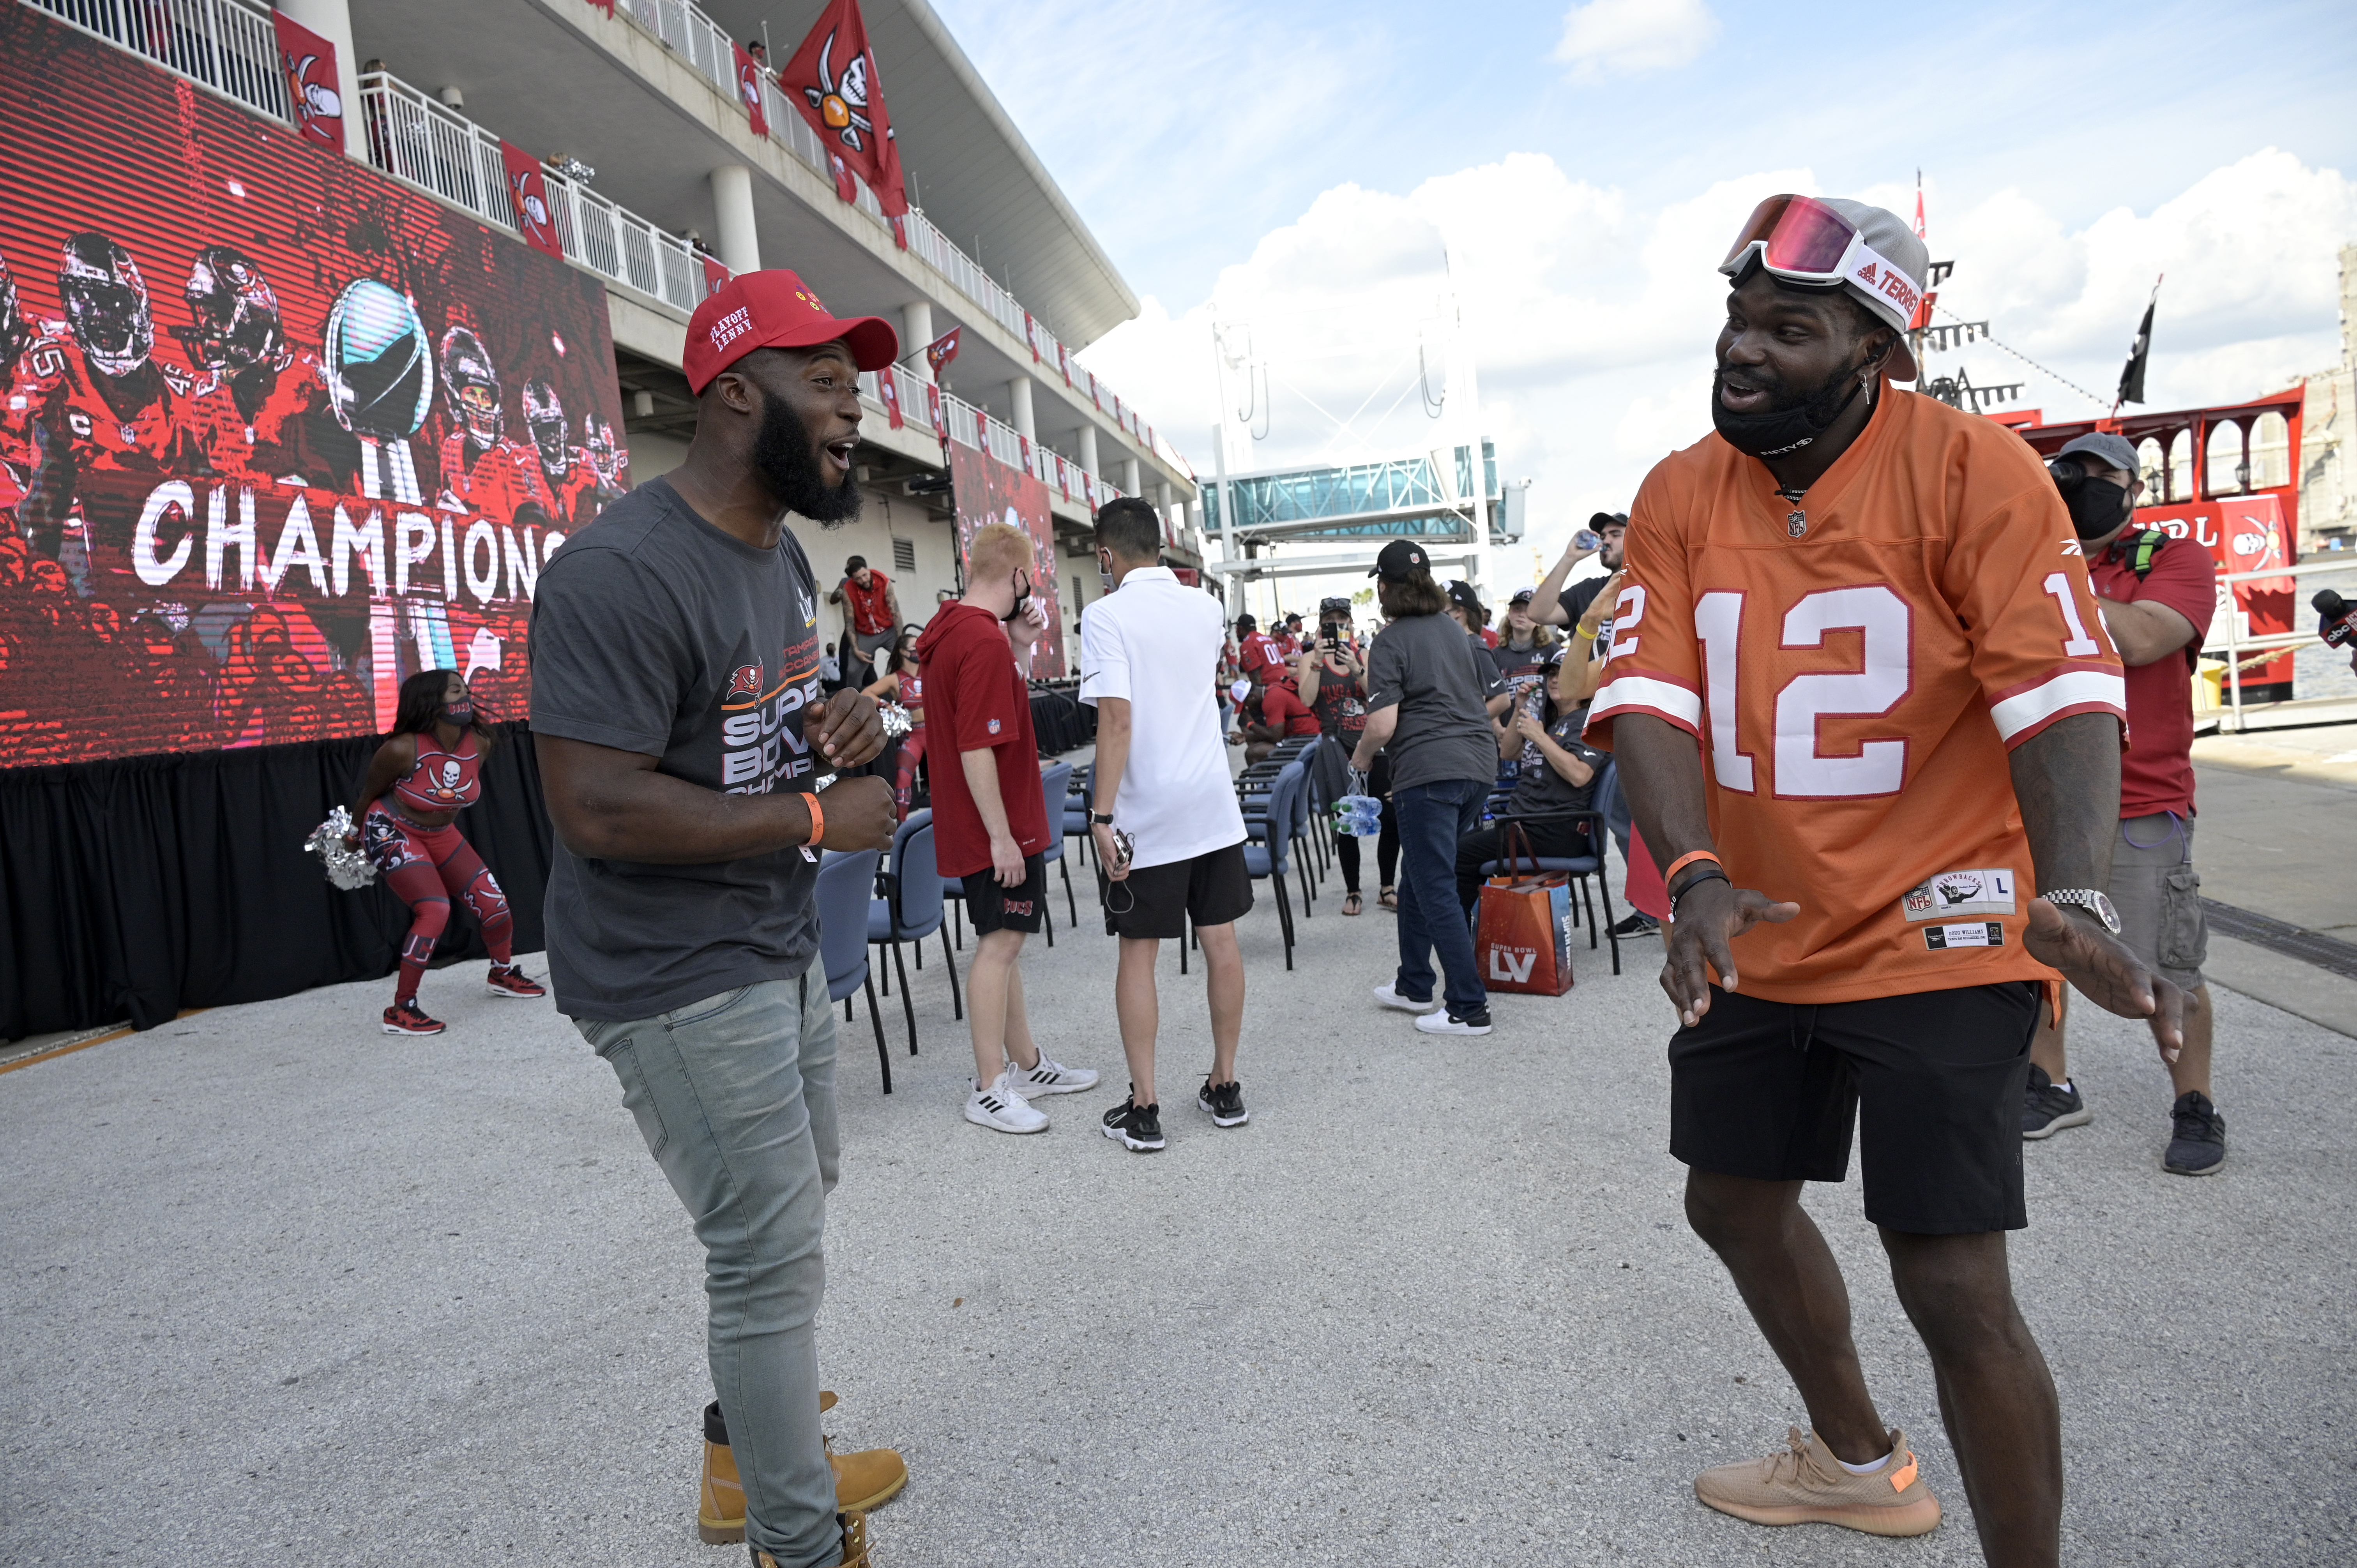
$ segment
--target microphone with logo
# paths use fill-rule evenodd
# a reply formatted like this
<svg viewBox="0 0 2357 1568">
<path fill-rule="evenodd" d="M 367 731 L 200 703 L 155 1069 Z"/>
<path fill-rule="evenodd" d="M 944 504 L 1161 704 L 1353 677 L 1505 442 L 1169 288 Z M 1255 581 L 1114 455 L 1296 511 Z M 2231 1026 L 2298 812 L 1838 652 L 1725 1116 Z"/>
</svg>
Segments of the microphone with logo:
<svg viewBox="0 0 2357 1568">
<path fill-rule="evenodd" d="M 2357 645 L 2357 608 L 2334 591 L 2327 589 L 2317 593 L 2310 603 L 2320 618 L 2319 635 L 2327 645 L 2339 649 Z"/>
</svg>

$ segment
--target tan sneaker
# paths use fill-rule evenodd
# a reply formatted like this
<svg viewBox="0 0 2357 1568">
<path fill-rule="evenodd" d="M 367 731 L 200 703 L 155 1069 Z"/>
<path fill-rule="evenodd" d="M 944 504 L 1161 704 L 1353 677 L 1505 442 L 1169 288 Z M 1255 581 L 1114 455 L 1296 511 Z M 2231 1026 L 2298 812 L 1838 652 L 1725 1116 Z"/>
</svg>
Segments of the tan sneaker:
<svg viewBox="0 0 2357 1568">
<path fill-rule="evenodd" d="M 838 1516 L 842 1530 L 841 1568 L 872 1568 L 864 1513 L 849 1512 Z M 755 1549 L 750 1553 L 754 1568 L 780 1568 L 777 1559 L 770 1553 Z"/>
<path fill-rule="evenodd" d="M 1777 1526 L 1822 1521 L 1882 1536 L 1912 1536 L 1927 1533 L 1938 1526 L 1942 1512 L 1901 1431 L 1890 1431 L 1891 1455 L 1883 1468 L 1864 1476 L 1846 1471 L 1810 1432 L 1789 1428 L 1789 1451 L 1757 1460 L 1709 1469 L 1695 1478 L 1695 1495 L 1705 1505 L 1756 1524 Z"/>
<path fill-rule="evenodd" d="M 705 1416 L 705 1442 L 697 1523 L 699 1538 L 706 1544 L 732 1544 L 744 1540 L 746 1508 L 740 1477 L 716 1402 L 707 1406 Z M 839 1509 L 846 1514 L 865 1510 L 895 1498 L 908 1481 L 907 1466 L 898 1452 L 888 1448 L 829 1456 L 835 1481 Z M 821 1392 L 821 1412 L 833 1409 L 837 1398 L 832 1391 Z"/>
</svg>

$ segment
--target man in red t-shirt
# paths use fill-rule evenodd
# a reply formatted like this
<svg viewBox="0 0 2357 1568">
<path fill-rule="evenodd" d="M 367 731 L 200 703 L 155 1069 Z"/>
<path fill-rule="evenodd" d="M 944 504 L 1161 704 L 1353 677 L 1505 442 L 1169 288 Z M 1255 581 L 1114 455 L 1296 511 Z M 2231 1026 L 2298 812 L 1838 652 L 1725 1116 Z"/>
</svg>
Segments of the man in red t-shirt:
<svg viewBox="0 0 2357 1568">
<path fill-rule="evenodd" d="M 932 795 L 936 855 L 941 875 L 962 878 L 967 914 L 978 935 L 965 1000 L 977 1072 L 964 1111 L 968 1120 L 995 1130 L 1020 1133 L 1045 1131 L 1049 1120 L 1028 1103 L 1032 1098 L 1094 1088 L 1096 1072 L 1062 1067 L 1038 1049 L 1028 1025 L 1018 961 L 1026 935 L 1039 930 L 1045 897 L 1044 852 L 1061 827 L 1048 821 L 1027 682 L 1028 669 L 1047 619 L 1031 603 L 1034 549 L 1029 534 L 1008 524 L 993 524 L 977 531 L 968 547 L 964 597 L 939 608 L 916 644 L 934 755 Z"/>
<path fill-rule="evenodd" d="M 1283 739 L 1321 734 L 1321 725 L 1316 714 L 1302 703 L 1291 685 L 1272 683 L 1266 687 L 1260 703 L 1260 718 L 1256 721 L 1247 718 L 1244 731 L 1247 741 L 1247 765 L 1264 759 Z"/>
<path fill-rule="evenodd" d="M 2182 1048 L 2169 1068 L 2176 1096 L 2163 1169 L 2188 1176 L 2212 1175 L 2226 1161 L 2223 1122 L 2210 1096 L 2213 1014 L 2200 966 L 2206 956 L 2206 928 L 2191 853 L 2195 814 L 2190 678 L 2216 603 L 2216 563 L 2197 542 L 2135 525 L 2132 507 L 2142 488 L 2134 446 L 2118 435 L 2095 433 L 2065 445 L 2051 467 L 2084 550 L 2104 626 L 2125 667 L 2129 746 L 2121 758 L 2120 822 L 2106 890 L 2121 924 L 2121 937 L 2146 963 L 2185 992 Z M 2055 1017 L 2035 1040 L 2023 1118 L 2024 1137 L 2040 1140 L 2093 1117 L 2068 1074 L 2062 1018 Z"/>
<path fill-rule="evenodd" d="M 828 595 L 830 604 L 845 605 L 850 629 L 863 661 L 872 661 L 877 651 L 893 645 L 900 621 L 896 595 L 888 576 L 871 568 L 862 556 L 853 555 L 846 560 L 845 579 Z"/>
<path fill-rule="evenodd" d="M 1235 631 L 1240 647 L 1238 667 L 1241 676 L 1256 687 L 1290 682 L 1291 675 L 1284 658 L 1281 642 L 1276 637 L 1258 631 L 1255 618 L 1248 613 L 1236 618 Z"/>
</svg>

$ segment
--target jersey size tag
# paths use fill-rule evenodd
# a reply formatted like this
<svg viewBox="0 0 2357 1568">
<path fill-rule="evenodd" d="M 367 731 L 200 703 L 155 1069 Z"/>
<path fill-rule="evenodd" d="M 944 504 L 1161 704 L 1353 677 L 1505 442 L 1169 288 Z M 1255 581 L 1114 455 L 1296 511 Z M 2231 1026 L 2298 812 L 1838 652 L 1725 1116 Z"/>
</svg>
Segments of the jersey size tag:
<svg viewBox="0 0 2357 1568">
<path fill-rule="evenodd" d="M 1924 935 L 1928 950 L 1938 950 L 1964 948 L 1999 947 L 2004 946 L 2004 928 L 1999 921 L 1937 925 L 1925 928 Z"/>
<path fill-rule="evenodd" d="M 2017 914 L 2015 874 L 2008 868 L 1987 868 L 1945 872 L 1931 878 L 1903 895 L 1900 903 L 1903 918 L 1914 922 L 1966 915 L 1992 914 L 2007 915 Z"/>
</svg>

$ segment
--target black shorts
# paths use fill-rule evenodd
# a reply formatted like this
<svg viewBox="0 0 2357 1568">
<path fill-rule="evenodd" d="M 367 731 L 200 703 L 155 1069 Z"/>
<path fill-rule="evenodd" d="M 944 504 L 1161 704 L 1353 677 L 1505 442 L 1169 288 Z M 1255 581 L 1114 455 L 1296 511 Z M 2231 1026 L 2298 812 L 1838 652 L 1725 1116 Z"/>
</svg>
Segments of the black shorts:
<svg viewBox="0 0 2357 1568">
<path fill-rule="evenodd" d="M 1670 1043 L 1673 1155 L 1695 1169 L 1757 1179 L 1837 1182 L 1846 1179 L 1853 1119 L 1860 1123 L 1865 1217 L 1877 1225 L 1912 1234 L 1973 1233 L 2026 1228 L 2020 1110 L 2044 988 L 2026 981 L 1840 1003 L 1778 1004 L 1712 988 L 1710 1010 L 1697 1026 L 1679 1029 Z"/>
<path fill-rule="evenodd" d="M 968 918 L 979 935 L 1004 929 L 1036 935 L 1040 930 L 1047 890 L 1044 871 L 1044 854 L 1034 854 L 1025 858 L 1025 880 L 1016 887 L 1002 887 L 993 868 L 964 875 L 962 883 Z"/>
<path fill-rule="evenodd" d="M 1113 883 L 1098 869 L 1099 892 L 1105 908 L 1106 933 L 1132 939 L 1183 939 L 1189 917 L 1196 927 L 1225 925 L 1238 919 L 1253 908 L 1254 897 L 1242 842 L 1182 861 L 1133 869 L 1122 883 Z"/>
</svg>

